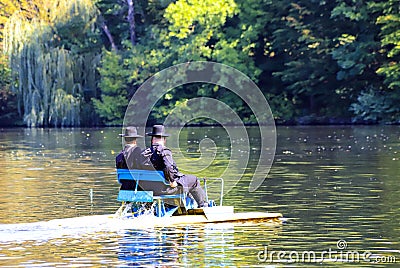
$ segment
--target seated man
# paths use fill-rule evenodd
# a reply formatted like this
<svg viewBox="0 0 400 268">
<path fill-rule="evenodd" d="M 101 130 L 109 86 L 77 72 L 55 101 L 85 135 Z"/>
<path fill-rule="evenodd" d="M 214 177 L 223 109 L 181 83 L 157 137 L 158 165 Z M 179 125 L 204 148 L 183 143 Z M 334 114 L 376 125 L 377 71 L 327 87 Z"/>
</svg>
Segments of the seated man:
<svg viewBox="0 0 400 268">
<path fill-rule="evenodd" d="M 138 148 L 136 139 L 144 136 L 142 136 L 137 134 L 137 130 L 136 127 L 127 127 L 124 134 L 120 134 L 120 136 L 124 137 L 125 145 L 123 150 L 117 155 L 116 160 L 116 169 L 140 169 L 142 159 L 140 146 Z M 134 190 L 136 186 L 135 181 L 131 180 L 122 180 L 120 190 Z"/>
<path fill-rule="evenodd" d="M 197 177 L 193 175 L 187 175 L 180 173 L 175 162 L 172 157 L 172 153 L 170 149 L 166 147 L 166 139 L 169 135 L 164 132 L 164 125 L 154 125 L 152 132 L 146 134 L 152 137 L 151 142 L 151 147 L 147 149 L 142 153 L 144 157 L 150 158 L 151 163 L 155 169 L 164 171 L 165 178 L 170 182 L 170 189 L 167 188 L 168 194 L 174 194 L 179 192 L 181 190 L 176 186 L 181 186 L 184 192 L 188 192 L 193 196 L 199 207 L 204 207 L 208 206 L 204 190 L 203 190 Z"/>
</svg>

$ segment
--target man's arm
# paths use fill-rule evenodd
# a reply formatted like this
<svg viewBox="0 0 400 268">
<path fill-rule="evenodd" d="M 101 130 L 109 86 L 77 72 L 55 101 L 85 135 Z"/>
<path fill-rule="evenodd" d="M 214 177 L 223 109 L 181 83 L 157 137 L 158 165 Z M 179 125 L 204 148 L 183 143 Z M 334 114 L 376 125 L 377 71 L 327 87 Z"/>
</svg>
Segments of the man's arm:
<svg viewBox="0 0 400 268">
<path fill-rule="evenodd" d="M 175 162 L 172 156 L 172 153 L 170 149 L 166 147 L 159 146 L 158 145 L 157 150 L 160 154 L 162 156 L 165 167 L 165 172 L 167 177 L 170 182 L 175 182 L 176 179 L 182 175 L 179 171 Z"/>
</svg>

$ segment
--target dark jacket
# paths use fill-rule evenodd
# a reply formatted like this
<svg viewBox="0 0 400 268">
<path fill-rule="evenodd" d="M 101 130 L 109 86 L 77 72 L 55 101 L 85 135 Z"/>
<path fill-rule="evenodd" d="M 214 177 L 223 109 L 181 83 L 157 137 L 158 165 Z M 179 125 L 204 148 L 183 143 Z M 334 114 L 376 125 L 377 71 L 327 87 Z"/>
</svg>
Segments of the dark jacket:
<svg viewBox="0 0 400 268">
<path fill-rule="evenodd" d="M 141 150 L 138 146 L 134 145 L 126 145 L 122 151 L 117 155 L 116 160 L 116 168 L 119 169 L 141 169 L 142 156 L 141 155 Z M 120 190 L 132 190 L 136 189 L 136 182 L 132 180 L 121 180 L 121 185 Z M 139 185 L 138 190 L 141 190 L 141 187 Z"/>
<path fill-rule="evenodd" d="M 141 156 L 141 150 L 138 146 L 134 145 L 126 145 L 122 151 L 117 155 L 116 160 L 116 168 L 125 169 L 141 169 L 141 161 L 142 163 Z"/>
<path fill-rule="evenodd" d="M 150 158 L 151 163 L 155 170 L 159 170 L 163 171 L 165 176 L 168 181 L 172 182 L 183 176 L 179 171 L 175 162 L 173 159 L 171 150 L 165 146 L 159 145 L 153 145 L 142 153 L 145 157 Z"/>
</svg>

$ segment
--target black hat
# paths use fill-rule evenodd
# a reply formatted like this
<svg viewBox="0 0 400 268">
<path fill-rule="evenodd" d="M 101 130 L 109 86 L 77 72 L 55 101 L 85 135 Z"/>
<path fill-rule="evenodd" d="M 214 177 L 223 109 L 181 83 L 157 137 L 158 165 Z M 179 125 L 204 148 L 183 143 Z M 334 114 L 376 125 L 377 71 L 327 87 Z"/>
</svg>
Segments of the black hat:
<svg viewBox="0 0 400 268">
<path fill-rule="evenodd" d="M 142 136 L 137 134 L 137 130 L 136 127 L 127 127 L 124 134 L 121 134 L 119 135 L 125 138 L 139 138 L 144 136 Z"/>
<path fill-rule="evenodd" d="M 162 125 L 155 125 L 154 124 L 153 129 L 151 133 L 145 133 L 149 136 L 156 136 L 167 137 L 170 135 L 166 133 L 164 133 L 164 126 Z"/>
</svg>

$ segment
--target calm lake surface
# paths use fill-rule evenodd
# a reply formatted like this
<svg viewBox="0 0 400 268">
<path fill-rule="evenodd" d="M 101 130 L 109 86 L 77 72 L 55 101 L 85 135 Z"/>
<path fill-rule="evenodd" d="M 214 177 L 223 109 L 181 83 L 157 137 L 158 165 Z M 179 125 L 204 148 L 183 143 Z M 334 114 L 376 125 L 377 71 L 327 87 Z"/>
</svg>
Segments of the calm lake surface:
<svg viewBox="0 0 400 268">
<path fill-rule="evenodd" d="M 249 193 L 248 188 L 252 173 L 258 162 L 260 136 L 256 127 L 248 127 L 250 161 L 241 180 L 224 197 L 224 205 L 234 205 L 236 211 L 265 211 L 282 213 L 287 220 L 282 224 L 260 223 L 213 224 L 164 228 L 147 228 L 137 229 L 126 226 L 97 229 L 94 218 L 88 216 L 114 213 L 120 207 L 116 199 L 119 186 L 115 177 L 114 160 L 121 147 L 120 128 L 80 129 L 1 129 L 0 137 L 0 267 L 80 267 L 85 266 L 104 267 L 151 266 L 193 267 L 300 266 L 305 267 L 322 265 L 341 266 L 373 267 L 378 263 L 400 262 L 400 127 L 396 126 L 313 126 L 309 127 L 278 127 L 276 155 L 269 176 L 255 192 Z M 226 167 L 238 141 L 230 141 L 224 129 L 215 128 L 186 128 L 179 134 L 179 145 L 170 144 L 179 166 L 187 173 L 192 169 L 197 176 L 217 177 L 224 173 Z M 83 225 L 72 229 L 47 227 L 48 220 L 82 217 Z M 217 200 L 217 185 L 210 185 L 210 195 Z M 207 156 L 216 158 L 207 164 Z M 169 132 L 175 136 L 175 129 Z"/>
</svg>

